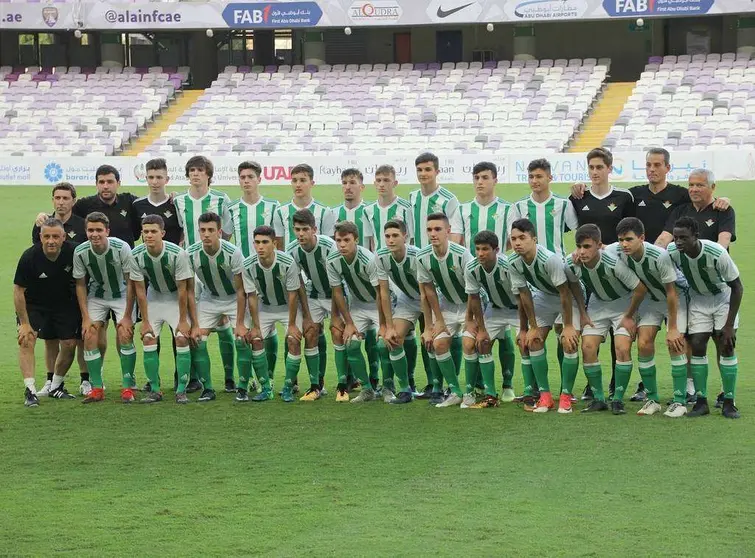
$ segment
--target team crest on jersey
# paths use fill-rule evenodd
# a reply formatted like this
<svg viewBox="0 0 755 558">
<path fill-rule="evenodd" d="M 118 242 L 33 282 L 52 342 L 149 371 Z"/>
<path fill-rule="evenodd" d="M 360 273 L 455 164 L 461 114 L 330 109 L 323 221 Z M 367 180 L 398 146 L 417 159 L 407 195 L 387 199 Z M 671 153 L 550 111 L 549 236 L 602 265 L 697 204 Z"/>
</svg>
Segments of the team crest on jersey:
<svg viewBox="0 0 755 558">
<path fill-rule="evenodd" d="M 72 266 L 68 265 L 64 267 L 64 271 L 67 273 L 70 273 L 72 270 Z"/>
<path fill-rule="evenodd" d="M 663 204 L 663 206 L 667 209 L 672 206 L 672 202 L 668 201 L 664 201 Z"/>
<path fill-rule="evenodd" d="M 709 227 L 711 227 L 715 222 L 714 220 L 710 219 L 709 219 L 705 221 L 705 224 Z"/>
<path fill-rule="evenodd" d="M 127 215 L 127 211 L 125 209 L 120 211 L 121 216 L 125 218 Z"/>
<path fill-rule="evenodd" d="M 166 218 L 171 218 L 173 215 L 171 211 L 169 210 L 163 213 Z"/>
<path fill-rule="evenodd" d="M 435 213 L 444 211 L 443 210 L 443 205 L 437 202 L 432 205 L 431 211 Z"/>
<path fill-rule="evenodd" d="M 69 231 L 68 234 L 69 238 L 73 239 L 76 235 L 77 234 L 73 231 Z"/>
<path fill-rule="evenodd" d="M 613 203 L 612 203 L 607 206 L 610 211 L 613 212 L 618 207 Z"/>
</svg>

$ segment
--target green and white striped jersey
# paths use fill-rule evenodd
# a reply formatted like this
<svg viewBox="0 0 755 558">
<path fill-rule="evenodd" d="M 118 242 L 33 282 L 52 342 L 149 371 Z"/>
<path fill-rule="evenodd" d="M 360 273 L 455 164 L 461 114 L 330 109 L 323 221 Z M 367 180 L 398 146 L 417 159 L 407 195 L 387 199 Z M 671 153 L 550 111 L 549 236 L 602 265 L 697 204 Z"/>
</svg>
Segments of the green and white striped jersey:
<svg viewBox="0 0 755 558">
<path fill-rule="evenodd" d="M 108 247 L 104 253 L 98 254 L 92 249 L 90 241 L 86 241 L 76 247 L 74 254 L 73 277 L 79 279 L 89 276 L 88 289 L 89 295 L 96 298 L 111 300 L 125 298 L 127 293 L 127 276 L 133 267 L 131 249 L 127 243 L 115 237 L 108 237 Z"/>
<path fill-rule="evenodd" d="M 574 283 L 581 281 L 587 292 L 602 301 L 608 302 L 628 298 L 640 282 L 636 274 L 630 270 L 626 264 L 614 254 L 610 254 L 601 249 L 599 262 L 592 269 L 583 263 L 575 264 L 571 254 L 566 259 L 566 272 L 568 280 Z"/>
<path fill-rule="evenodd" d="M 262 197 L 254 204 L 249 204 L 241 199 L 233 201 L 228 208 L 233 226 L 234 243 L 241 249 L 242 253 L 245 258 L 252 256 L 255 252 L 254 247 L 254 238 L 253 231 L 260 226 L 273 226 L 273 219 L 275 211 L 279 205 L 278 201 Z"/>
<path fill-rule="evenodd" d="M 184 231 L 184 246 L 190 246 L 200 240 L 199 234 L 198 217 L 203 213 L 210 211 L 219 215 L 221 219 L 221 228 L 227 235 L 231 234 L 233 230 L 229 207 L 231 203 L 229 196 L 225 193 L 211 188 L 205 195 L 197 199 L 193 198 L 188 191 L 173 198 L 179 222 Z"/>
<path fill-rule="evenodd" d="M 376 255 L 378 279 L 384 281 L 392 282 L 402 292 L 408 297 L 413 300 L 419 301 L 421 298 L 419 286 L 417 279 L 417 255 L 420 251 L 416 246 L 410 245 L 406 245 L 406 250 L 405 255 L 402 261 L 397 262 L 388 248 L 382 248 L 377 251 Z"/>
<path fill-rule="evenodd" d="M 482 289 L 495 309 L 514 309 L 518 307 L 516 297 L 512 289 L 509 274 L 509 265 L 507 257 L 499 252 L 495 264 L 491 270 L 487 271 L 476 257 L 467 266 L 465 272 L 466 290 L 467 294 L 479 294 Z"/>
<path fill-rule="evenodd" d="M 456 304 L 465 304 L 468 298 L 465 283 L 465 271 L 468 264 L 473 258 L 470 252 L 460 245 L 449 241 L 446 254 L 439 258 L 435 253 L 431 245 L 427 246 L 419 251 L 417 255 L 418 264 L 417 269 L 417 278 L 420 283 L 432 283 L 446 301 Z"/>
<path fill-rule="evenodd" d="M 730 292 L 730 288 L 727 283 L 734 281 L 740 276 L 738 268 L 725 248 L 716 242 L 700 239 L 702 246 L 701 252 L 695 259 L 678 250 L 675 244 L 669 245 L 668 252 L 671 259 L 682 271 L 692 290 L 691 295 L 707 296 Z"/>
<path fill-rule="evenodd" d="M 229 241 L 221 240 L 220 249 L 213 255 L 207 254 L 201 241 L 191 245 L 188 250 L 189 259 L 193 270 L 204 287 L 200 298 L 204 300 L 211 300 L 215 298 L 228 299 L 236 296 L 236 292 L 233 278 L 243 272 L 243 256 L 240 249 Z"/>
<path fill-rule="evenodd" d="M 647 242 L 643 242 L 643 255 L 639 261 L 623 253 L 618 243 L 607 246 L 604 250 L 610 254 L 617 254 L 620 260 L 624 262 L 639 278 L 645 285 L 651 298 L 656 301 L 666 301 L 665 283 L 676 283 L 678 277 L 676 268 L 667 251 Z"/>
<path fill-rule="evenodd" d="M 333 209 L 336 223 L 343 221 L 350 221 L 356 224 L 359 236 L 358 245 L 370 249 L 370 239 L 376 235 L 371 223 L 366 216 L 367 205 L 363 200 L 359 205 L 352 209 L 348 209 L 345 205 L 341 205 Z"/>
<path fill-rule="evenodd" d="M 287 246 L 296 239 L 294 234 L 292 217 L 294 213 L 300 209 L 309 209 L 314 215 L 318 233 L 325 236 L 332 237 L 334 233 L 335 215 L 332 209 L 314 200 L 305 208 L 297 207 L 293 201 L 279 206 L 275 211 L 273 225 L 277 237 L 283 238 L 283 246 Z"/>
<path fill-rule="evenodd" d="M 558 287 L 567 282 L 564 260 L 556 254 L 538 243 L 536 255 L 532 262 L 528 264 L 521 255 L 514 253 L 509 256 L 509 272 L 512 288 L 515 292 L 530 285 L 534 288 L 546 294 L 559 295 Z"/>
<path fill-rule="evenodd" d="M 397 196 L 392 203 L 385 207 L 381 206 L 377 201 L 369 205 L 365 212 L 367 218 L 370 222 L 373 232 L 375 240 L 375 252 L 385 246 L 384 230 L 384 226 L 386 222 L 392 219 L 401 219 L 407 225 L 407 240 L 410 241 L 414 234 L 413 215 L 409 202 Z"/>
<path fill-rule="evenodd" d="M 308 252 L 295 240 L 286 247 L 286 251 L 295 261 L 307 279 L 307 296 L 311 299 L 332 299 L 332 293 L 328 277 L 326 262 L 330 254 L 338 252 L 335 242 L 332 238 L 322 235 L 316 235 L 316 243 L 314 248 Z"/>
<path fill-rule="evenodd" d="M 534 201 L 531 195 L 514 203 L 512 208 L 511 223 L 518 219 L 527 218 L 535 225 L 538 243 L 562 258 L 564 257 L 563 234 L 567 229 L 574 230 L 578 227 L 578 220 L 574 208 L 569 199 L 563 198 L 552 194 L 547 200 L 541 203 Z"/>
<path fill-rule="evenodd" d="M 330 287 L 338 287 L 345 284 L 348 289 L 349 297 L 364 303 L 376 302 L 376 288 L 379 284 L 375 256 L 368 250 L 358 245 L 357 252 L 352 262 L 348 263 L 345 258 L 337 251 L 329 255 L 327 261 L 327 269 Z"/>
<path fill-rule="evenodd" d="M 459 234 L 463 232 L 459 210 L 459 203 L 457 197 L 445 188 L 438 187 L 433 193 L 427 196 L 423 195 L 421 189 L 410 193 L 409 203 L 412 210 L 414 230 L 412 235 L 414 244 L 421 249 L 429 244 L 426 229 L 428 215 L 438 212 L 444 213 L 449 219 L 452 234 Z"/>
<path fill-rule="evenodd" d="M 130 273 L 130 279 L 134 281 L 143 281 L 147 278 L 149 285 L 148 290 L 149 294 L 169 295 L 177 293 L 178 287 L 178 282 L 189 279 L 194 277 L 187 252 L 171 242 L 163 241 L 163 251 L 157 256 L 151 256 L 145 244 L 140 244 L 132 250 L 133 263 Z"/>
<path fill-rule="evenodd" d="M 493 232 L 497 235 L 501 251 L 505 250 L 506 244 L 511 223 L 512 205 L 496 197 L 493 201 L 486 205 L 482 205 L 475 200 L 462 204 L 460 210 L 465 246 L 474 253 L 474 238 L 478 232 L 485 230 Z"/>
<path fill-rule="evenodd" d="M 265 268 L 260 261 L 256 253 L 243 261 L 244 270 L 242 275 L 246 292 L 250 293 L 257 292 L 261 303 L 267 306 L 288 306 L 288 292 L 298 290 L 301 283 L 299 267 L 291 256 L 284 252 L 276 250 L 273 264 L 269 268 Z"/>
</svg>

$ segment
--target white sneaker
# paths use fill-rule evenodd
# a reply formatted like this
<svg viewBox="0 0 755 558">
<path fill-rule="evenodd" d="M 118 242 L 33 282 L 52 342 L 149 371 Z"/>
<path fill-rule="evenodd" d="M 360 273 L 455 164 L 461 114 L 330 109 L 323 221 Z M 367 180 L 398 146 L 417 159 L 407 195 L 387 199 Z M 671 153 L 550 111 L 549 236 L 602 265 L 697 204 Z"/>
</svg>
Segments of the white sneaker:
<svg viewBox="0 0 755 558">
<path fill-rule="evenodd" d="M 504 388 L 502 394 L 501 401 L 504 402 L 508 403 L 509 402 L 513 402 L 516 396 L 514 390 L 510 388 Z"/>
<path fill-rule="evenodd" d="M 465 409 L 473 407 L 476 403 L 476 398 L 474 394 L 470 393 L 467 393 L 463 396 L 460 408 Z"/>
<path fill-rule="evenodd" d="M 92 390 L 92 386 L 90 382 L 86 380 L 85 380 L 81 382 L 79 389 L 80 394 L 86 396 L 90 394 Z"/>
<path fill-rule="evenodd" d="M 375 400 L 376 398 L 375 391 L 371 389 L 363 389 L 356 397 L 350 400 L 350 403 L 361 403 Z"/>
<path fill-rule="evenodd" d="M 653 400 L 647 400 L 641 409 L 637 410 L 637 415 L 645 415 L 650 416 L 661 411 L 661 405 L 657 402 Z"/>
<path fill-rule="evenodd" d="M 325 386 L 324 385 L 320 391 L 320 395 L 322 396 L 324 396 L 328 395 L 328 392 Z"/>
<path fill-rule="evenodd" d="M 686 405 L 674 402 L 672 402 L 664 413 L 664 416 L 672 418 L 679 418 L 687 414 L 687 410 Z"/>
<path fill-rule="evenodd" d="M 35 392 L 38 397 L 42 396 L 46 396 L 45 397 L 49 395 L 52 382 L 51 380 L 47 380 L 44 384 L 42 388 L 39 390 Z"/>
<path fill-rule="evenodd" d="M 389 389 L 384 389 L 383 391 L 382 398 L 385 403 L 391 403 L 392 400 L 396 398 L 396 397 L 393 391 Z"/>
<path fill-rule="evenodd" d="M 442 408 L 461 405 L 463 399 L 454 393 L 451 393 L 443 402 L 436 405 L 436 408 Z"/>
</svg>

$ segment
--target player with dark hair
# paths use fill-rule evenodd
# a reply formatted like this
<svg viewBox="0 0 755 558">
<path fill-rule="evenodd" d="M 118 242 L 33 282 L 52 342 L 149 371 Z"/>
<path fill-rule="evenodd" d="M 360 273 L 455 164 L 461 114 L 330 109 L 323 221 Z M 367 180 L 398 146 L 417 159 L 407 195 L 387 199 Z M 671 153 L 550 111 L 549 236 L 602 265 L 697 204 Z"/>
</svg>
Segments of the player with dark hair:
<svg viewBox="0 0 755 558">
<path fill-rule="evenodd" d="M 143 218 L 150 215 L 159 215 L 163 221 L 165 234 L 164 240 L 176 245 L 181 245 L 183 231 L 177 209 L 170 195 L 166 190 L 169 179 L 168 169 L 166 160 L 162 158 L 151 159 L 145 164 L 146 180 L 149 191 L 147 196 L 140 197 L 133 202 L 133 208 L 132 217 L 137 238 L 141 233 Z"/>
<path fill-rule="evenodd" d="M 278 207 L 274 215 L 273 225 L 275 229 L 279 249 L 285 249 L 292 241 L 296 240 L 293 228 L 293 216 L 298 210 L 307 209 L 314 215 L 317 229 L 321 234 L 332 237 L 335 218 L 333 210 L 317 201 L 312 197 L 312 191 L 315 186 L 314 171 L 309 164 L 298 164 L 291 169 L 291 184 L 293 192 L 293 197 L 291 201 Z"/>
</svg>

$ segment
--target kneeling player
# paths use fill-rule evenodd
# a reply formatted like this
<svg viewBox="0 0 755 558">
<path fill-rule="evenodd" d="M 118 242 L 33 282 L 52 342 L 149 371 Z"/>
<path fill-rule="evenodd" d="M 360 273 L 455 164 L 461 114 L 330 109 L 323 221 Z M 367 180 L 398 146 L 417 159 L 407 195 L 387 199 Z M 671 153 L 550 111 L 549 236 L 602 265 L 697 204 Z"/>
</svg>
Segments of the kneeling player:
<svg viewBox="0 0 755 558">
<path fill-rule="evenodd" d="M 466 290 L 468 294 L 468 315 L 471 315 L 476 326 L 476 332 L 466 331 L 463 337 L 463 345 L 466 373 L 466 392 L 461 408 L 475 407 L 484 408 L 498 406 L 498 399 L 495 387 L 495 371 L 491 349 L 492 341 L 498 339 L 500 344 L 506 337 L 507 327 L 519 327 L 519 316 L 516 298 L 512 291 L 509 275 L 509 264 L 506 256 L 500 253 L 498 236 L 493 231 L 483 230 L 476 234 L 473 240 L 476 258 L 467 265 L 465 273 Z M 482 376 L 486 397 L 477 405 L 473 392 L 476 384 L 478 369 Z M 480 295 L 481 289 L 486 293 L 489 301 L 487 312 L 483 312 Z M 512 388 L 504 388 L 505 400 L 512 401 L 514 397 Z"/>
<path fill-rule="evenodd" d="M 699 239 L 698 222 L 691 217 L 683 217 L 676 221 L 673 229 L 674 243 L 668 249 L 672 261 L 682 269 L 690 287 L 690 295 L 688 321 L 689 342 L 691 346 L 692 358 L 691 366 L 698 400 L 688 416 L 700 416 L 709 414 L 707 399 L 707 378 L 708 374 L 707 345 L 712 333 L 720 355 L 719 365 L 724 395 L 722 415 L 727 418 L 739 418 L 740 414 L 735 405 L 735 391 L 738 372 L 738 361 L 735 353 L 736 333 L 738 326 L 738 314 L 743 294 L 743 288 L 737 267 L 726 250 L 715 242 Z"/>
<path fill-rule="evenodd" d="M 616 357 L 615 373 L 616 387 L 611 406 L 613 414 L 625 414 L 623 399 L 629 382 L 632 368 L 631 351 L 632 339 L 636 329 L 634 317 L 647 291 L 642 282 L 615 254 L 608 254 L 603 248 L 600 229 L 595 224 L 586 224 L 578 228 L 575 234 L 577 259 L 570 255 L 567 259 L 567 276 L 571 282 L 581 282 L 589 296 L 587 311 L 591 324 L 585 325 L 582 331 L 582 353 L 584 370 L 593 393 L 593 400 L 583 411 L 589 412 L 607 409 L 603 388 L 602 371 L 598 356 L 598 349 L 613 328 Z"/>
<path fill-rule="evenodd" d="M 129 278 L 134 286 L 136 299 L 141 315 L 141 332 L 144 354 L 144 369 L 152 389 L 140 402 L 153 403 L 163 400 L 160 386 L 158 341 L 163 325 L 168 325 L 174 334 L 176 342 L 176 368 L 177 372 L 176 403 L 187 403 L 186 389 L 191 369 L 191 358 L 189 342 L 191 335 L 190 319 L 195 326 L 199 326 L 194 301 L 193 274 L 187 253 L 177 245 L 163 240 L 165 235 L 164 222 L 160 215 L 148 215 L 142 219 L 142 243 L 133 250 L 133 264 Z M 145 278 L 149 279 L 149 287 L 145 288 Z"/>
<path fill-rule="evenodd" d="M 549 387 L 547 358 L 544 349 L 547 336 L 561 313 L 564 327 L 560 338 L 565 351 L 562 368 L 562 391 L 559 402 L 559 413 L 571 413 L 571 393 L 578 369 L 578 346 L 579 338 L 577 313 L 581 318 L 587 314 L 583 307 L 575 307 L 573 294 L 566 278 L 564 260 L 538 243 L 534 226 L 528 219 L 518 219 L 512 225 L 510 240 L 515 253 L 509 257 L 510 273 L 512 288 L 519 296 L 521 327 L 517 340 L 522 352 L 529 355 L 533 377 L 525 377 L 525 396 L 531 396 L 533 380 L 537 381 L 541 396 L 535 405 L 525 405 L 525 410 L 543 414 L 555 406 Z M 523 365 L 523 372 L 528 375 L 530 368 Z"/>
<path fill-rule="evenodd" d="M 401 219 L 392 219 L 385 222 L 383 238 L 384 247 L 378 250 L 376 255 L 379 284 L 381 335 L 378 341 L 378 348 L 381 355 L 381 365 L 384 372 L 384 391 L 387 395 L 386 401 L 393 404 L 403 404 L 412 402 L 412 390 L 410 386 L 408 361 L 404 348 L 404 342 L 408 334 L 415 330 L 417 321 L 422 313 L 422 299 L 417 278 L 417 256 L 419 249 L 415 246 L 407 244 L 407 224 Z M 391 397 L 391 385 L 386 385 L 386 375 L 392 379 L 391 373 L 398 379 L 398 391 L 395 397 Z M 393 308 L 391 302 L 391 283 L 396 286 L 398 293 Z"/>
</svg>

